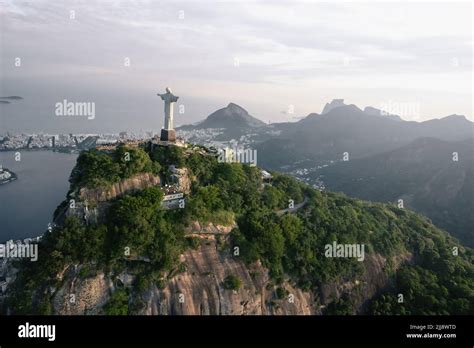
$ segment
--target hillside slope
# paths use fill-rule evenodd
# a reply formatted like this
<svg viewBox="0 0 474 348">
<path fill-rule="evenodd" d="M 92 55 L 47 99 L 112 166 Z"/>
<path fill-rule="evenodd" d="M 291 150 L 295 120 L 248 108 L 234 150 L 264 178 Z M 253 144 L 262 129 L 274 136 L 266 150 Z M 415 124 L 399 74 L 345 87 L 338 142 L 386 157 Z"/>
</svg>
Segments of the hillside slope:
<svg viewBox="0 0 474 348">
<path fill-rule="evenodd" d="M 313 175 L 322 177 L 327 188 L 332 191 L 340 191 L 357 198 L 374 201 L 385 202 L 395 202 L 402 198 L 405 206 L 421 213 L 431 218 L 436 225 L 446 230 L 470 247 L 474 247 L 474 140 L 470 139 L 458 142 L 448 142 L 432 138 L 421 138 L 401 148 L 381 154 L 361 159 L 351 160 L 320 169 Z M 457 160 L 453 160 L 453 154 L 457 154 Z"/>
<path fill-rule="evenodd" d="M 56 211 L 58 225 L 41 240 L 38 262 L 25 261 L 12 265 L 18 272 L 3 301 L 3 311 L 12 314 L 245 314 L 349 314 L 362 313 L 385 314 L 473 314 L 474 296 L 472 250 L 462 246 L 423 217 L 407 210 L 390 205 L 368 203 L 338 194 L 316 191 L 287 176 L 275 173 L 271 185 L 263 185 L 259 168 L 238 164 L 219 163 L 213 154 L 201 147 L 152 147 L 144 144 L 142 148 L 132 149 L 121 146 L 111 154 L 95 151 L 82 152 L 71 177 L 71 189 L 65 202 Z M 173 184 L 173 170 L 180 167 L 192 184 L 185 198 L 185 205 L 177 209 L 166 209 L 162 204 L 163 190 Z M 123 191 L 110 200 L 100 201 L 89 197 L 109 197 L 110 187 L 145 173 L 162 178 L 141 190 Z M 328 253 L 328 247 L 337 245 L 354 245 L 353 254 Z M 79 194 L 84 188 L 95 191 L 93 196 Z M 289 204 L 299 208 L 279 215 Z M 400 291 L 406 296 L 403 304 L 396 301 Z M 91 209 L 97 213 L 97 219 L 88 218 Z M 67 203 L 75 199 L 75 207 Z M 81 211 L 67 214 L 72 209 Z"/>
</svg>

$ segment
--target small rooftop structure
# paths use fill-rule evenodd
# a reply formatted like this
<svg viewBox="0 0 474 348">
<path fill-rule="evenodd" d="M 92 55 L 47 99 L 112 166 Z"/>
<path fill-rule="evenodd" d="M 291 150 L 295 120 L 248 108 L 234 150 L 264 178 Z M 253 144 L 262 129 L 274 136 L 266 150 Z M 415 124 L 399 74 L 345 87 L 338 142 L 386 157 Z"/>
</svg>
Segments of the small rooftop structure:
<svg viewBox="0 0 474 348">
<path fill-rule="evenodd" d="M 273 177 L 269 172 L 265 170 L 261 170 L 261 175 L 262 179 L 272 179 Z"/>
<path fill-rule="evenodd" d="M 178 209 L 184 207 L 184 195 L 181 191 L 176 193 L 168 194 L 164 195 L 161 205 L 166 209 Z"/>
<path fill-rule="evenodd" d="M 260 172 L 263 183 L 263 186 L 267 185 L 271 185 L 273 177 L 269 172 L 262 169 L 261 172 Z"/>
</svg>

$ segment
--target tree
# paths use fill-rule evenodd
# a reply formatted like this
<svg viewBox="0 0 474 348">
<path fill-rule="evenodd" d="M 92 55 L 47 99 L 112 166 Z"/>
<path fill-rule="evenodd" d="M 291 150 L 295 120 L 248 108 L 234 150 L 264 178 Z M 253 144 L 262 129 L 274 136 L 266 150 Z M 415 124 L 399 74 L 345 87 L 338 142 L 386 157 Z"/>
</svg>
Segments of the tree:
<svg viewBox="0 0 474 348">
<path fill-rule="evenodd" d="M 155 174 L 159 174 L 161 167 L 158 162 L 153 162 L 148 155 L 143 149 L 137 148 L 129 148 L 121 144 L 115 151 L 113 156 L 115 162 L 119 163 L 121 174 L 121 178 L 128 178 L 138 173 L 142 173 L 147 172 Z"/>
<path fill-rule="evenodd" d="M 286 214 L 280 218 L 280 226 L 284 236 L 286 243 L 289 245 L 293 244 L 298 236 L 301 232 L 302 228 L 302 222 L 296 215 L 290 214 Z"/>
<path fill-rule="evenodd" d="M 81 153 L 78 158 L 76 167 L 71 176 L 71 182 L 75 185 L 81 187 L 83 186 L 91 188 L 109 185 L 109 184 L 120 180 L 120 168 L 119 164 L 115 163 L 109 155 L 96 150 L 89 150 Z"/>
<path fill-rule="evenodd" d="M 107 315 L 128 315 L 129 313 L 128 296 L 128 292 L 124 289 L 118 289 L 113 293 L 111 297 L 107 303 L 104 307 L 104 313 Z"/>
<path fill-rule="evenodd" d="M 285 194 L 279 189 L 275 187 L 271 186 L 266 186 L 262 194 L 262 200 L 264 205 L 270 209 L 274 209 L 281 208 L 285 205 Z"/>
<path fill-rule="evenodd" d="M 224 279 L 223 286 L 224 288 L 228 290 L 238 290 L 241 286 L 242 282 L 240 278 L 234 275 L 229 275 Z"/>
<path fill-rule="evenodd" d="M 124 248 L 128 247 L 132 254 L 139 254 L 143 253 L 153 240 L 156 230 L 156 221 L 160 218 L 159 211 L 161 208 L 161 201 L 163 194 L 159 188 L 153 187 L 144 190 L 139 194 L 135 196 L 126 195 L 115 202 L 110 209 L 109 214 L 109 222 L 116 253 L 116 255 L 123 255 Z"/>
<path fill-rule="evenodd" d="M 185 159 L 183 153 L 183 149 L 179 147 L 175 146 L 157 146 L 153 151 L 151 157 L 154 161 L 158 162 L 162 167 L 172 165 L 179 167 L 185 166 Z"/>
</svg>

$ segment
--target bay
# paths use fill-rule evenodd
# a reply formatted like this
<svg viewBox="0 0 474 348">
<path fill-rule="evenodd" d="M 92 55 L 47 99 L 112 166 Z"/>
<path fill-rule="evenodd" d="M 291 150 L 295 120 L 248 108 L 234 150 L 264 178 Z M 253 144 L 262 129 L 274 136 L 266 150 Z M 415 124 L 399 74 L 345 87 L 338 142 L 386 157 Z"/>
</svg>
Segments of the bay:
<svg viewBox="0 0 474 348">
<path fill-rule="evenodd" d="M 15 151 L 0 152 L 0 165 L 17 174 L 18 179 L 0 186 L 0 243 L 10 239 L 17 240 L 42 235 L 47 229 L 48 224 L 52 221 L 54 211 L 59 204 L 65 199 L 69 186 L 68 178 L 76 162 L 77 154 L 62 153 L 45 150 L 21 150 L 21 161 L 15 161 Z"/>
</svg>

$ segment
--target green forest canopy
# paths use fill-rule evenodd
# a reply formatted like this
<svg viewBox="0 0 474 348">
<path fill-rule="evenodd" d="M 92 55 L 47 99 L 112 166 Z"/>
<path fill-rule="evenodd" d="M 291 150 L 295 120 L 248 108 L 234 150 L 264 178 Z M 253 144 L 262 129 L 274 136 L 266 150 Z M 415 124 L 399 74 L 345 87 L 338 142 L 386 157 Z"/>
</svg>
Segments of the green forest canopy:
<svg viewBox="0 0 474 348">
<path fill-rule="evenodd" d="M 129 258 L 145 257 L 151 261 L 147 266 L 136 267 L 135 271 L 142 287 L 150 281 L 159 282 L 163 272 L 179 266 L 179 254 L 192 245 L 183 230 L 193 221 L 225 223 L 235 218 L 239 227 L 231 232 L 231 247 L 239 246 L 241 258 L 248 263 L 260 260 L 269 270 L 274 283 L 279 285 L 287 277 L 301 289 L 317 291 L 323 283 L 352 278 L 363 272 L 363 264 L 353 259 L 324 258 L 324 245 L 332 242 L 365 244 L 368 248 L 367 253 L 377 253 L 387 258 L 411 252 L 418 265 L 405 265 L 395 272 L 385 269 L 394 278 L 394 287 L 374 299 L 369 312 L 376 314 L 474 314 L 474 269 L 471 263 L 473 250 L 461 246 L 452 238 L 435 227 L 424 217 L 391 205 L 367 203 L 338 194 L 315 190 L 286 175 L 275 173 L 272 186 L 263 186 L 258 168 L 239 164 L 220 163 L 213 157 L 174 147 L 159 147 L 150 152 L 141 148 L 131 149 L 121 146 L 113 153 L 109 154 L 93 150 L 81 153 L 71 179 L 71 187 L 101 187 L 144 171 L 166 176 L 168 165 L 186 166 L 194 179 L 191 194 L 187 196 L 185 209 L 166 210 L 161 207 L 162 191 L 157 187 L 149 188 L 135 194 L 122 196 L 112 202 L 105 223 L 86 225 L 76 218 L 67 218 L 64 224 L 46 235 L 41 242 L 39 262 L 25 264 L 11 292 L 11 300 L 16 313 L 48 313 L 51 309 L 48 285 L 59 285 L 55 275 L 67 265 L 73 263 L 89 264 L 96 268 L 117 272 L 125 267 L 132 267 Z M 327 314 L 353 313 L 348 301 L 342 299 L 329 306 Z M 306 198 L 307 204 L 295 214 L 275 214 L 276 210 L 286 208 L 290 199 L 299 204 Z M 109 313 L 123 313 L 124 292 L 112 298 L 116 305 L 107 307 Z M 398 292 L 405 294 L 405 302 L 400 304 L 396 301 Z M 39 292 L 41 301 L 31 303 L 32 295 Z M 460 255 L 454 256 L 452 250 L 457 247 Z M 130 153 L 130 160 L 124 161 L 125 153 Z"/>
</svg>

